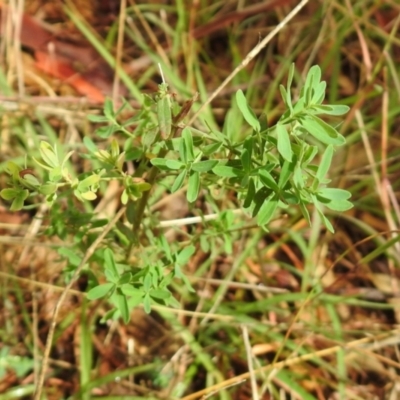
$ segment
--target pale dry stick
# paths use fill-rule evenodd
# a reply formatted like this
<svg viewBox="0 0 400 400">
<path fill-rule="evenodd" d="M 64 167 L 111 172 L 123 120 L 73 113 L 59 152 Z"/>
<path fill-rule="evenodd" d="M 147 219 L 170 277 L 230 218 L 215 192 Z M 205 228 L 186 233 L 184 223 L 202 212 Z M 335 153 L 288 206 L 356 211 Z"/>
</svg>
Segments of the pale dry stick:
<svg viewBox="0 0 400 400">
<path fill-rule="evenodd" d="M 248 367 L 248 371 L 250 378 L 252 397 L 253 400 L 259 400 L 259 397 L 257 383 L 252 360 L 253 356 L 251 347 L 249 339 L 249 335 L 248 331 L 247 326 L 243 325 L 241 325 L 243 340 L 246 352 Z"/>
<path fill-rule="evenodd" d="M 394 62 L 392 57 L 387 50 L 383 50 L 383 56 L 384 56 L 386 60 L 386 64 L 387 64 L 391 73 L 391 77 L 392 79 L 397 92 L 397 97 L 400 103 L 400 80 L 396 69 L 397 67 Z"/>
<path fill-rule="evenodd" d="M 371 58 L 365 38 L 355 17 L 353 9 L 350 0 L 346 0 L 346 5 L 350 13 L 350 15 L 353 20 L 353 24 L 359 40 L 365 68 L 366 68 L 366 73 L 367 81 L 370 81 L 372 77 L 372 68 L 373 70 Z"/>
<path fill-rule="evenodd" d="M 211 103 L 232 79 L 245 67 L 249 64 L 251 60 L 257 56 L 260 52 L 272 39 L 276 34 L 280 32 L 297 13 L 307 4 L 309 0 L 303 0 L 270 32 L 258 45 L 253 48 L 243 60 L 215 91 L 211 94 L 207 100 L 198 110 L 193 116 L 187 124 L 188 126 L 192 124 L 196 119 L 204 108 Z"/>
<path fill-rule="evenodd" d="M 360 110 L 356 110 L 355 114 L 356 120 L 360 129 L 362 139 L 371 171 L 375 184 L 376 189 L 379 196 L 381 200 L 385 218 L 388 224 L 390 231 L 397 232 L 398 230 L 395 223 L 390 211 L 390 205 L 385 201 L 383 187 L 383 183 L 375 167 L 376 164 L 370 142 L 369 143 L 368 137 Z M 399 290 L 396 278 L 391 280 L 393 287 L 394 294 Z M 393 277 L 395 272 L 393 268 L 389 268 Z M 399 253 L 398 243 L 394 245 Z M 395 235 L 393 232 L 392 237 Z"/>
<path fill-rule="evenodd" d="M 57 318 L 62 304 L 85 265 L 105 237 L 125 212 L 125 207 L 122 207 L 114 217 L 107 225 L 99 236 L 87 250 L 81 262 L 75 271 L 70 281 L 61 294 L 59 300 L 58 300 L 54 309 L 48 334 L 43 358 L 42 366 L 37 387 L 34 396 L 34 400 L 40 400 L 44 384 L 45 376 L 53 339 L 57 322 Z"/>
<path fill-rule="evenodd" d="M 258 368 L 254 372 L 256 375 L 276 369 L 280 370 L 300 363 L 313 360 L 316 358 L 326 357 L 334 354 L 342 349 L 349 350 L 356 350 L 364 345 L 376 340 L 380 340 L 393 335 L 399 335 L 400 331 L 398 330 L 392 330 L 392 331 L 384 333 L 375 337 L 368 337 L 356 340 L 343 345 L 338 345 L 325 349 L 303 355 Z M 194 400 L 207 395 L 212 392 L 216 392 L 243 381 L 249 379 L 250 376 L 249 371 L 233 378 L 228 379 L 224 381 L 184 397 L 180 400 Z"/>
<path fill-rule="evenodd" d="M 20 97 L 25 97 L 24 75 L 24 71 L 22 58 L 21 51 L 21 44 L 20 40 L 22 28 L 22 19 L 24 7 L 24 0 L 17 0 L 17 4 L 10 7 L 11 8 L 10 13 L 12 17 L 14 24 L 13 36 L 14 48 L 14 55 L 16 62 L 15 64 L 16 68 L 18 87 L 18 93 Z"/>
<path fill-rule="evenodd" d="M 115 64 L 115 72 L 113 86 L 112 95 L 113 103 L 115 106 L 118 102 L 118 98 L 120 85 L 120 70 L 122 67 L 122 57 L 124 38 L 125 23 L 126 13 L 126 0 L 121 0 L 120 5 L 119 20 L 118 29 L 117 44 Z"/>
<path fill-rule="evenodd" d="M 163 62 L 168 66 L 170 66 L 170 62 L 166 53 L 163 47 L 159 42 L 158 39 L 154 33 L 152 29 L 144 17 L 134 0 L 129 0 L 129 1 L 132 6 L 132 8 L 146 32 Z"/>
<path fill-rule="evenodd" d="M 184 226 L 193 224 L 197 224 L 201 223 L 205 221 L 210 221 L 215 220 L 221 215 L 218 213 L 212 213 L 214 214 L 210 214 L 202 216 L 188 217 L 179 219 L 163 221 L 160 221 L 158 225 L 159 227 L 164 228 Z M 233 211 L 234 214 L 239 215 L 244 214 L 244 210 L 238 209 Z"/>
</svg>

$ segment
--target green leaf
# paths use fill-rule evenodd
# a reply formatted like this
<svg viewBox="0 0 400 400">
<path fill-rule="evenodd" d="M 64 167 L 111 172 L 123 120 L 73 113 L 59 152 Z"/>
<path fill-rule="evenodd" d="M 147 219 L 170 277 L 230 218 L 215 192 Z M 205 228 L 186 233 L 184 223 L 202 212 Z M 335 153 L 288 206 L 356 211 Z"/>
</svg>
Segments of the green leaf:
<svg viewBox="0 0 400 400">
<path fill-rule="evenodd" d="M 69 264 L 70 264 L 75 267 L 78 267 L 82 260 L 82 259 L 77 253 L 77 252 L 65 247 L 62 247 L 58 249 L 58 254 L 68 259 Z"/>
<path fill-rule="evenodd" d="M 316 196 L 312 195 L 310 195 L 312 203 L 313 203 L 322 221 L 327 228 L 331 233 L 334 233 L 334 229 L 332 225 L 328 219 L 326 217 L 323 212 L 323 210 L 321 206 L 321 204 L 318 200 Z"/>
<path fill-rule="evenodd" d="M 305 203 L 302 201 L 300 201 L 299 206 L 303 216 L 306 220 L 309 226 L 310 224 L 311 226 L 311 219 L 307 208 Z"/>
<path fill-rule="evenodd" d="M 155 289 L 157 290 L 152 290 L 150 293 L 151 297 L 158 299 L 164 300 L 169 298 L 171 297 L 171 293 L 166 289 Z"/>
<path fill-rule="evenodd" d="M 15 197 L 10 207 L 10 210 L 13 211 L 18 211 L 22 209 L 24 205 L 24 202 L 29 195 L 29 191 L 27 190 L 23 190 L 25 191 L 19 191 L 18 195 Z"/>
<path fill-rule="evenodd" d="M 256 132 L 260 132 L 260 123 L 257 118 L 255 114 L 248 104 L 245 96 L 242 90 L 238 90 L 236 93 L 236 101 L 239 108 L 243 116 L 246 121 Z"/>
<path fill-rule="evenodd" d="M 319 113 L 329 115 L 338 116 L 346 114 L 350 109 L 348 106 L 344 105 L 313 105 L 312 109 L 316 110 Z"/>
<path fill-rule="evenodd" d="M 326 83 L 327 82 L 323 81 L 318 83 L 315 88 L 314 91 L 311 101 L 311 104 L 321 104 L 325 97 Z"/>
<path fill-rule="evenodd" d="M 305 100 L 306 104 L 310 104 L 311 102 L 313 93 L 316 91 L 321 78 L 321 70 L 319 66 L 317 65 L 313 65 L 310 69 L 307 74 L 306 80 L 302 91 L 302 95 L 300 96 L 305 96 Z"/>
<path fill-rule="evenodd" d="M 228 166 L 218 165 L 211 170 L 218 176 L 230 178 L 231 177 L 241 177 L 244 175 L 244 171 L 238 169 L 233 167 Z"/>
<path fill-rule="evenodd" d="M 253 178 L 250 178 L 248 182 L 247 194 L 245 200 L 243 204 L 243 207 L 246 208 L 250 207 L 250 206 L 253 201 L 256 191 L 254 180 Z"/>
<path fill-rule="evenodd" d="M 85 146 L 89 152 L 94 153 L 98 151 L 98 148 L 90 137 L 86 136 L 83 138 L 83 142 Z"/>
<path fill-rule="evenodd" d="M 194 154 L 193 141 L 192 134 L 190 128 L 186 127 L 185 127 L 182 132 L 182 137 L 184 144 L 185 148 L 186 160 L 185 162 L 192 162 L 194 159 Z"/>
<path fill-rule="evenodd" d="M 185 168 L 184 170 L 180 172 L 180 173 L 175 180 L 171 188 L 171 193 L 173 193 L 180 189 L 183 185 L 187 174 L 187 170 Z"/>
<path fill-rule="evenodd" d="M 284 160 L 291 162 L 292 158 L 293 152 L 292 153 L 290 138 L 286 128 L 282 125 L 278 123 L 276 126 L 277 142 L 277 147 L 278 151 Z"/>
<path fill-rule="evenodd" d="M 162 158 L 154 158 L 150 160 L 151 164 L 159 168 L 160 169 L 168 169 L 167 166 L 167 161 L 169 160 Z"/>
<path fill-rule="evenodd" d="M 349 191 L 337 188 L 322 188 L 318 190 L 317 196 L 331 201 L 340 201 L 349 199 L 351 197 L 351 193 Z"/>
<path fill-rule="evenodd" d="M 200 187 L 200 176 L 198 172 L 194 171 L 189 175 L 188 183 L 187 196 L 187 198 L 188 202 L 192 203 L 193 202 L 197 199 L 199 193 Z"/>
<path fill-rule="evenodd" d="M 155 126 L 151 126 L 147 127 L 142 136 L 142 144 L 145 148 L 149 148 L 154 142 L 158 135 L 158 131 Z"/>
<path fill-rule="evenodd" d="M 48 184 L 44 184 L 39 187 L 39 192 L 47 196 L 53 194 L 57 191 L 57 185 L 53 183 L 46 183 Z"/>
<path fill-rule="evenodd" d="M 99 123 L 108 122 L 108 118 L 102 115 L 98 115 L 90 114 L 88 115 L 87 116 L 88 120 L 92 122 Z"/>
<path fill-rule="evenodd" d="M 247 149 L 245 147 L 242 151 L 241 156 L 241 160 L 244 171 L 245 171 L 248 173 L 250 172 L 252 164 L 251 161 L 251 155 Z"/>
<path fill-rule="evenodd" d="M 143 298 L 143 306 L 144 310 L 148 315 L 151 311 L 151 299 L 149 294 L 147 292 L 146 294 Z"/>
<path fill-rule="evenodd" d="M 103 112 L 107 120 L 111 120 L 115 119 L 115 115 L 113 103 L 112 103 L 111 99 L 107 98 L 106 98 L 104 103 Z"/>
<path fill-rule="evenodd" d="M 326 149 L 322 157 L 316 174 L 316 178 L 321 182 L 326 175 L 330 167 L 332 161 L 333 153 L 333 146 L 329 145 Z"/>
<path fill-rule="evenodd" d="M 350 202 L 346 200 L 332 200 L 332 201 L 325 203 L 322 201 L 323 204 L 328 208 L 334 211 L 343 212 L 353 208 L 353 204 Z"/>
<path fill-rule="evenodd" d="M 264 168 L 260 169 L 259 170 L 259 177 L 264 186 L 271 189 L 276 192 L 279 192 L 279 187 L 276 183 L 274 179 L 270 173 Z"/>
<path fill-rule="evenodd" d="M 312 115 L 309 115 L 300 119 L 299 120 L 300 124 L 313 136 L 317 139 L 323 143 L 328 145 L 330 144 L 338 146 L 345 144 L 345 140 L 343 136 L 338 133 L 334 128 L 316 116 Z"/>
<path fill-rule="evenodd" d="M 282 190 L 285 186 L 292 175 L 294 170 L 294 164 L 287 161 L 285 161 L 282 166 L 279 176 L 278 187 Z"/>
<path fill-rule="evenodd" d="M 111 249 L 107 248 L 104 251 L 103 255 L 104 259 L 104 267 L 105 269 L 111 271 L 114 276 L 118 278 L 119 275 L 116 266 L 115 262 L 114 255 Z"/>
<path fill-rule="evenodd" d="M 266 225 L 273 217 L 278 205 L 278 197 L 277 195 L 273 195 L 266 199 L 264 203 L 261 207 L 258 213 L 257 218 L 257 224 L 260 226 Z"/>
<path fill-rule="evenodd" d="M 0 195 L 4 200 L 11 200 L 18 196 L 20 189 L 8 188 L 1 190 Z"/>
<path fill-rule="evenodd" d="M 96 199 L 97 197 L 97 196 L 94 192 L 90 191 L 82 192 L 75 191 L 76 193 L 80 193 L 79 194 L 77 197 L 85 200 L 92 201 Z"/>
<path fill-rule="evenodd" d="M 90 300 L 95 300 L 106 296 L 112 289 L 115 286 L 114 283 L 106 283 L 97 286 L 91 289 L 87 294 L 87 298 Z"/>
<path fill-rule="evenodd" d="M 205 161 L 201 161 L 193 163 L 191 167 L 192 171 L 196 171 L 202 173 L 207 172 L 211 170 L 218 164 L 218 160 L 203 160 Z"/>
<path fill-rule="evenodd" d="M 49 173 L 49 180 L 52 182 L 57 182 L 61 180 L 62 179 L 62 175 L 61 166 L 57 166 L 59 167 L 52 168 Z"/>
<path fill-rule="evenodd" d="M 217 152 L 218 152 L 222 145 L 222 142 L 214 142 L 216 143 L 212 143 L 203 147 L 202 146 L 202 150 L 203 154 L 209 156 Z"/>
<path fill-rule="evenodd" d="M 185 164 L 180 161 L 177 160 L 167 159 L 165 165 L 168 169 L 173 170 L 178 170 L 182 168 Z"/>
<path fill-rule="evenodd" d="M 126 296 L 122 293 L 121 289 L 118 288 L 115 294 L 116 298 L 116 303 L 117 307 L 120 312 L 124 322 L 126 324 L 130 321 L 130 316 L 128 304 Z"/>
<path fill-rule="evenodd" d="M 196 246 L 190 245 L 181 250 L 177 257 L 176 261 L 178 265 L 183 266 L 187 264 L 190 258 L 195 252 L 196 248 L 194 247 Z"/>
<path fill-rule="evenodd" d="M 100 176 L 97 174 L 93 174 L 91 175 L 79 182 L 77 189 L 82 192 L 83 191 L 93 187 L 94 186 L 95 186 L 99 183 L 100 179 Z"/>
<path fill-rule="evenodd" d="M 60 164 L 55 149 L 53 149 L 49 143 L 43 141 L 40 143 L 39 150 L 40 154 L 43 161 L 50 167 L 54 168 L 59 166 Z"/>
<path fill-rule="evenodd" d="M 15 163 L 11 161 L 8 161 L 6 165 L 6 170 L 8 174 L 12 176 L 13 181 L 19 181 L 19 173 L 21 170 L 21 168 Z"/>
</svg>

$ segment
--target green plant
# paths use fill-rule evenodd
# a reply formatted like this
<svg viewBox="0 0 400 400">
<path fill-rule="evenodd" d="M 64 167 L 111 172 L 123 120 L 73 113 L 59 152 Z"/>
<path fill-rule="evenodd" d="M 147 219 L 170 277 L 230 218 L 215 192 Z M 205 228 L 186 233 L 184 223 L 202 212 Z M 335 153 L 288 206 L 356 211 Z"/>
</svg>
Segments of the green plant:
<svg viewBox="0 0 400 400">
<path fill-rule="evenodd" d="M 95 251 L 90 261 L 102 267 L 100 272 L 84 269 L 89 278 L 88 299 L 108 298 L 114 307 L 105 318 L 122 316 L 125 322 L 129 321 L 130 309 L 141 304 L 148 313 L 154 303 L 175 306 L 180 306 L 169 289 L 175 279 L 183 279 L 185 290 L 193 290 L 182 269 L 195 251 L 198 236 L 191 236 L 187 242 L 171 244 L 162 236 L 157 238 L 153 230 L 157 228 L 156 220 L 146 217 L 145 210 L 152 200 L 150 196 L 158 188 L 175 192 L 185 186 L 187 200 L 191 205 L 197 200 L 202 189 L 212 198 L 211 187 L 218 187 L 237 194 L 237 204 L 258 221 L 258 225 L 267 228 L 269 222 L 282 210 L 290 213 L 293 207 L 299 207 L 305 219 L 310 223 L 308 206 L 314 206 L 329 231 L 333 232 L 333 227 L 323 211 L 325 207 L 335 211 L 345 211 L 353 206 L 349 201 L 350 193 L 342 189 L 326 187 L 330 181 L 327 176 L 336 146 L 344 145 L 345 140 L 334 127 L 322 120 L 319 115 L 341 116 L 349 110 L 347 106 L 322 104 L 325 96 L 326 83 L 321 80 L 321 70 L 317 65 L 310 69 L 296 101 L 292 100 L 291 87 L 294 75 L 294 64 L 289 71 L 287 86 L 280 89 L 285 108 L 283 114 L 274 125 L 268 126 L 265 116 L 257 118 L 240 89 L 235 96 L 236 105 L 252 131 L 230 126 L 231 135 L 210 129 L 201 131 L 184 125 L 183 122 L 195 99 L 189 101 L 180 107 L 170 93 L 166 84 L 161 84 L 155 97 L 144 96 L 142 110 L 123 122 L 119 122 L 127 103 L 115 111 L 111 101 L 106 101 L 103 116 L 89 116 L 91 122 L 105 124 L 95 131 L 99 138 L 110 140 L 110 146 L 106 150 L 86 136 L 84 142 L 88 152 L 80 156 L 92 162 L 92 170 L 75 177 L 66 165 L 73 152 L 60 159 L 58 149 L 46 142 L 41 142 L 39 150 L 41 160 L 33 159 L 43 171 L 43 178 L 39 179 L 30 168 L 24 170 L 10 160 L 7 170 L 10 176 L 10 188 L 4 189 L 0 193 L 3 198 L 12 202 L 11 209 L 17 210 L 34 205 L 36 197 L 43 197 L 50 207 L 57 208 L 57 198 L 67 198 L 69 212 L 74 208 L 73 197 L 82 202 L 96 200 L 98 189 L 112 180 L 118 180 L 122 186 L 121 203 L 127 207 L 127 223 L 118 223 L 99 249 Z M 67 273 L 76 269 L 96 235 L 95 230 L 105 225 L 108 221 L 97 219 L 95 214 L 87 213 L 87 224 L 73 227 L 54 214 L 52 224 L 53 233 L 74 235 L 74 248 L 60 248 L 59 253 L 68 260 Z M 230 217 L 225 212 L 220 219 L 219 233 L 228 237 Z M 132 176 L 126 172 L 125 162 L 135 162 L 135 171 Z"/>
</svg>

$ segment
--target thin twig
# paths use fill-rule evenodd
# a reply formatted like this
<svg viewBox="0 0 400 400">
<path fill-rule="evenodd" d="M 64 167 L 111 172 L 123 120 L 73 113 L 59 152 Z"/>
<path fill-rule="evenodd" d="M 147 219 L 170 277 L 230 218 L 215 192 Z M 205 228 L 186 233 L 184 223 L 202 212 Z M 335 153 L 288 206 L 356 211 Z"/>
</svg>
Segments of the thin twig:
<svg viewBox="0 0 400 400">
<path fill-rule="evenodd" d="M 40 400 L 44 384 L 45 377 L 51 349 L 59 311 L 66 297 L 85 265 L 102 241 L 112 228 L 125 212 L 125 207 L 120 210 L 108 224 L 104 230 L 88 249 L 85 254 L 81 262 L 75 271 L 69 283 L 63 291 L 54 309 L 49 331 L 46 342 L 46 346 L 44 352 L 42 366 L 34 398 L 34 400 Z"/>
</svg>

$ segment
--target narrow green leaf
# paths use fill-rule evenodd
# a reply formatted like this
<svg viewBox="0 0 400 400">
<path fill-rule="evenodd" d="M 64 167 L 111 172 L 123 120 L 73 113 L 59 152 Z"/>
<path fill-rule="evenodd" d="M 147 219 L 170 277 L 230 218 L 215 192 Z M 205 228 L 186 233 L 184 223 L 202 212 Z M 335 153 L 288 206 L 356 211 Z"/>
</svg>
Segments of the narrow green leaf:
<svg viewBox="0 0 400 400">
<path fill-rule="evenodd" d="M 149 294 L 147 292 L 146 294 L 143 298 L 143 306 L 144 310 L 148 315 L 151 311 L 151 299 Z"/>
<path fill-rule="evenodd" d="M 246 121 L 255 131 L 260 132 L 260 123 L 257 118 L 255 114 L 248 104 L 245 96 L 242 90 L 238 90 L 236 93 L 236 101 L 239 108 L 243 116 Z"/>
<path fill-rule="evenodd" d="M 212 143 L 201 148 L 204 155 L 208 155 L 209 156 L 217 152 L 218 152 L 222 145 L 222 142 L 214 142 L 216 143 Z"/>
<path fill-rule="evenodd" d="M 192 203 L 193 202 L 197 199 L 199 193 L 200 187 L 200 176 L 198 172 L 194 171 L 190 174 L 188 181 L 187 198 L 188 202 Z"/>
<path fill-rule="evenodd" d="M 23 208 L 25 199 L 21 196 L 16 196 L 18 197 L 15 197 L 10 207 L 10 211 L 18 211 L 22 209 Z"/>
<path fill-rule="evenodd" d="M 187 174 L 187 170 L 185 168 L 184 170 L 180 172 L 180 173 L 175 180 L 171 188 L 171 193 L 173 193 L 180 189 L 183 185 Z"/>
<path fill-rule="evenodd" d="M 278 205 L 278 199 L 277 195 L 275 195 L 268 198 L 261 207 L 258 213 L 257 218 L 257 224 L 260 226 L 266 225 L 273 217 Z"/>
<path fill-rule="evenodd" d="M 173 170 L 178 170 L 185 166 L 183 162 L 177 160 L 167 159 L 165 165 L 168 169 Z"/>
<path fill-rule="evenodd" d="M 87 115 L 88 120 L 92 122 L 99 123 L 101 123 L 108 122 L 108 118 L 102 115 L 98 115 L 90 114 L 91 115 Z"/>
<path fill-rule="evenodd" d="M 243 149 L 241 155 L 241 160 L 244 171 L 248 173 L 250 172 L 252 164 L 251 161 L 251 157 L 247 149 Z"/>
<path fill-rule="evenodd" d="M 202 173 L 207 172 L 211 170 L 218 164 L 218 160 L 203 160 L 205 161 L 200 161 L 192 164 L 191 168 L 194 172 L 195 171 Z"/>
<path fill-rule="evenodd" d="M 194 159 L 194 151 L 192 134 L 190 129 L 191 128 L 185 127 L 182 132 L 182 139 L 183 139 L 186 151 L 187 159 L 185 162 L 192 162 Z"/>
<path fill-rule="evenodd" d="M 289 135 L 287 131 L 286 127 L 281 124 L 278 123 L 276 126 L 277 142 L 277 147 L 278 151 L 284 160 L 291 162 L 293 153 L 292 151 L 290 139 Z"/>
<path fill-rule="evenodd" d="M 319 104 L 321 105 L 314 105 L 312 108 L 319 112 L 319 113 L 328 115 L 339 116 L 347 113 L 350 109 L 348 106 L 344 105 L 323 105 Z"/>
<path fill-rule="evenodd" d="M 110 98 L 106 98 L 104 104 L 103 108 L 103 112 L 105 116 L 108 120 L 113 120 L 115 117 L 114 108 L 113 103 Z"/>
<path fill-rule="evenodd" d="M 93 174 L 91 175 L 79 182 L 78 187 L 77 187 L 79 191 L 83 191 L 93 186 L 98 184 L 100 180 L 100 176 L 97 174 Z"/>
<path fill-rule="evenodd" d="M 41 155 L 42 160 L 50 167 L 54 168 L 60 165 L 57 155 L 54 150 L 49 143 L 42 141 L 40 144 L 39 151 Z"/>
<path fill-rule="evenodd" d="M 126 296 L 124 295 L 120 289 L 117 289 L 116 294 L 115 292 L 117 306 L 119 311 L 120 311 L 122 318 L 125 324 L 129 323 L 130 317 L 130 316 L 128 304 Z"/>
<path fill-rule="evenodd" d="M 338 133 L 334 128 L 316 116 L 312 115 L 307 116 L 299 120 L 300 123 L 310 134 L 323 143 L 328 145 L 330 144 L 338 146 L 345 144 L 345 140 L 343 136 Z"/>
<path fill-rule="evenodd" d="M 321 104 L 325 97 L 326 83 L 325 81 L 321 81 L 323 82 L 319 82 L 318 85 L 315 86 L 313 95 L 311 100 L 311 104 Z"/>
<path fill-rule="evenodd" d="M 252 204 L 256 191 L 254 180 L 253 178 L 250 178 L 248 182 L 247 194 L 244 202 L 243 205 L 244 208 L 248 208 Z"/>
<path fill-rule="evenodd" d="M 325 177 L 330 167 L 332 161 L 333 153 L 333 146 L 329 145 L 326 149 L 322 157 L 316 174 L 316 178 L 320 181 Z"/>
<path fill-rule="evenodd" d="M 317 196 L 331 201 L 334 200 L 336 201 L 347 200 L 351 197 L 351 193 L 349 191 L 337 188 L 322 188 L 318 190 Z"/>
<path fill-rule="evenodd" d="M 151 297 L 158 299 L 164 300 L 169 298 L 171 297 L 171 293 L 168 290 L 164 289 L 155 289 L 157 290 L 152 290 L 150 293 Z"/>
<path fill-rule="evenodd" d="M 97 286 L 91 289 L 87 294 L 87 298 L 90 300 L 95 300 L 106 296 L 112 289 L 115 286 L 114 283 L 106 283 Z"/>
<path fill-rule="evenodd" d="M 271 189 L 276 192 L 279 192 L 279 187 L 270 173 L 265 169 L 259 169 L 259 177 L 264 186 Z"/>
<path fill-rule="evenodd" d="M 118 270 L 117 270 L 114 258 L 114 255 L 111 249 L 107 248 L 104 251 L 103 255 L 104 259 L 104 268 L 111 271 L 114 276 L 118 277 Z"/>
<path fill-rule="evenodd" d="M 334 211 L 343 212 L 353 208 L 353 204 L 350 202 L 346 200 L 332 200 L 332 201 L 325 203 L 323 202 L 324 205 L 328 208 Z"/>
<path fill-rule="evenodd" d="M 287 161 L 285 161 L 282 166 L 279 176 L 278 185 L 281 190 L 284 189 L 285 186 L 292 175 L 294 170 L 294 164 Z"/>
<path fill-rule="evenodd" d="M 244 176 L 244 171 L 241 170 L 233 167 L 227 166 L 220 166 L 218 165 L 211 170 L 218 176 L 230 178 L 231 177 L 240 177 Z"/>
<path fill-rule="evenodd" d="M 167 163 L 167 159 L 161 158 L 154 158 L 150 160 L 151 164 L 161 169 L 169 169 L 166 167 Z"/>
<path fill-rule="evenodd" d="M 196 248 L 194 247 L 196 246 L 190 245 L 181 250 L 180 253 L 179 253 L 176 261 L 179 266 L 183 266 L 187 264 L 190 258 L 195 252 Z"/>
</svg>

